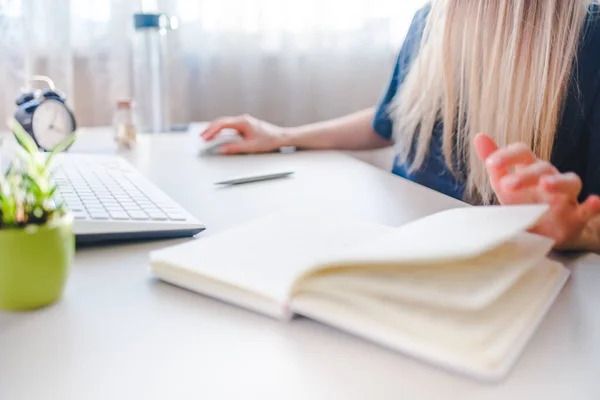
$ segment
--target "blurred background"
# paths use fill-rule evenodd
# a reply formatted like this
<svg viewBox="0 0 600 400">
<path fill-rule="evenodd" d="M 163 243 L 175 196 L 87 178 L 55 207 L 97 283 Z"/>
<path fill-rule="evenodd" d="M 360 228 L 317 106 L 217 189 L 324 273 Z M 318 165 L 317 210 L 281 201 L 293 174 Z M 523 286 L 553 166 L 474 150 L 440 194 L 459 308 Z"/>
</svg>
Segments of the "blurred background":
<svg viewBox="0 0 600 400">
<path fill-rule="evenodd" d="M 395 58 L 414 13 L 426 0 L 85 0 L 0 0 L 0 117 L 5 119 L 15 112 L 14 100 L 31 76 L 38 74 L 51 76 L 61 90 L 67 93 L 79 125 L 88 126 L 110 125 L 117 99 L 144 95 L 136 86 L 136 76 L 143 76 L 144 63 L 152 63 L 139 37 L 143 33 L 134 29 L 133 18 L 134 13 L 164 13 L 172 23 L 170 29 L 161 31 L 161 56 L 164 60 L 162 70 L 169 84 L 161 87 L 161 95 L 168 99 L 169 118 L 174 123 L 209 120 L 217 116 L 247 113 L 283 125 L 301 124 L 338 116 L 376 104 L 391 74 Z"/>
</svg>

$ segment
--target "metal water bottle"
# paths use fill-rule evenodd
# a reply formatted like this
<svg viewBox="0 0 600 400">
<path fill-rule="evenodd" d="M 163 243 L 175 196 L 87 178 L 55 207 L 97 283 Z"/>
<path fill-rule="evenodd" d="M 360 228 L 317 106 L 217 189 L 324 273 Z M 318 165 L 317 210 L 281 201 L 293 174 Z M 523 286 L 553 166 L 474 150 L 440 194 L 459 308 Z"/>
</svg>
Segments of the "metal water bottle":
<svg viewBox="0 0 600 400">
<path fill-rule="evenodd" d="M 177 19 L 158 13 L 140 13 L 134 15 L 134 22 L 135 34 L 133 51 L 134 55 L 133 65 L 134 89 L 134 96 L 137 112 L 139 132 L 149 133 L 166 132 L 171 129 L 169 95 L 169 78 L 167 38 L 168 32 L 177 28 Z"/>
</svg>

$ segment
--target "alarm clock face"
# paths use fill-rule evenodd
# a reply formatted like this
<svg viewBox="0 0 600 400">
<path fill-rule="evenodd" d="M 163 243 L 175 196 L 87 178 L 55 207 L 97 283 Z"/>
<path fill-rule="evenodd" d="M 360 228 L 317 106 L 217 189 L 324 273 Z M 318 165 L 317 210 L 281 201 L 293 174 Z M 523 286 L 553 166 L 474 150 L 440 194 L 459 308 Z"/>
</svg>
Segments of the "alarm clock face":
<svg viewBox="0 0 600 400">
<path fill-rule="evenodd" d="M 51 99 L 47 99 L 40 104 L 34 112 L 32 119 L 32 130 L 39 145 L 45 149 L 50 150 L 63 141 L 74 131 L 74 122 L 71 114 L 65 105 L 59 101 Z"/>
</svg>

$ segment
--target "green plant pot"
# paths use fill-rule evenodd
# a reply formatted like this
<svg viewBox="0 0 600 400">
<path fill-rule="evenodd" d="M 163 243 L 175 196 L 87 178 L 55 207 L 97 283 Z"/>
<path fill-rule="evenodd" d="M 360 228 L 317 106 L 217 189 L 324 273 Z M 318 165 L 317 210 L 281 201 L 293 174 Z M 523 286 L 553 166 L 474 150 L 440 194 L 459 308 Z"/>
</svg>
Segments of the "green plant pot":
<svg viewBox="0 0 600 400">
<path fill-rule="evenodd" d="M 52 304 L 60 298 L 64 290 L 75 250 L 74 242 L 74 236 L 72 232 L 73 222 L 72 216 L 67 216 L 51 225 L 39 226 L 31 226 L 25 229 L 10 229 L 0 230 L 0 309 L 12 311 L 24 311 L 37 309 Z"/>
</svg>

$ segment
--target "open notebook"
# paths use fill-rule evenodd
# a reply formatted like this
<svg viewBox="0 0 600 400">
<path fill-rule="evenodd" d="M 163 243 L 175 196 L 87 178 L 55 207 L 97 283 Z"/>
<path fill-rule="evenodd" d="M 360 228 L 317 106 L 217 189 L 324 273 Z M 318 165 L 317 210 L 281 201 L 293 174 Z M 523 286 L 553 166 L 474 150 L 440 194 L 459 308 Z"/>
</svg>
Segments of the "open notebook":
<svg viewBox="0 0 600 400">
<path fill-rule="evenodd" d="M 460 207 L 432 215 L 397 228 L 383 226 L 323 211 L 283 210 L 228 231 L 151 253 L 151 272 L 162 280 L 278 319 L 289 320 L 296 313 L 436 365 L 486 381 L 496 381 L 507 375 L 566 281 L 569 273 L 564 267 L 546 257 L 553 244 L 551 240 L 525 232 L 548 210 L 545 206 Z"/>
</svg>

